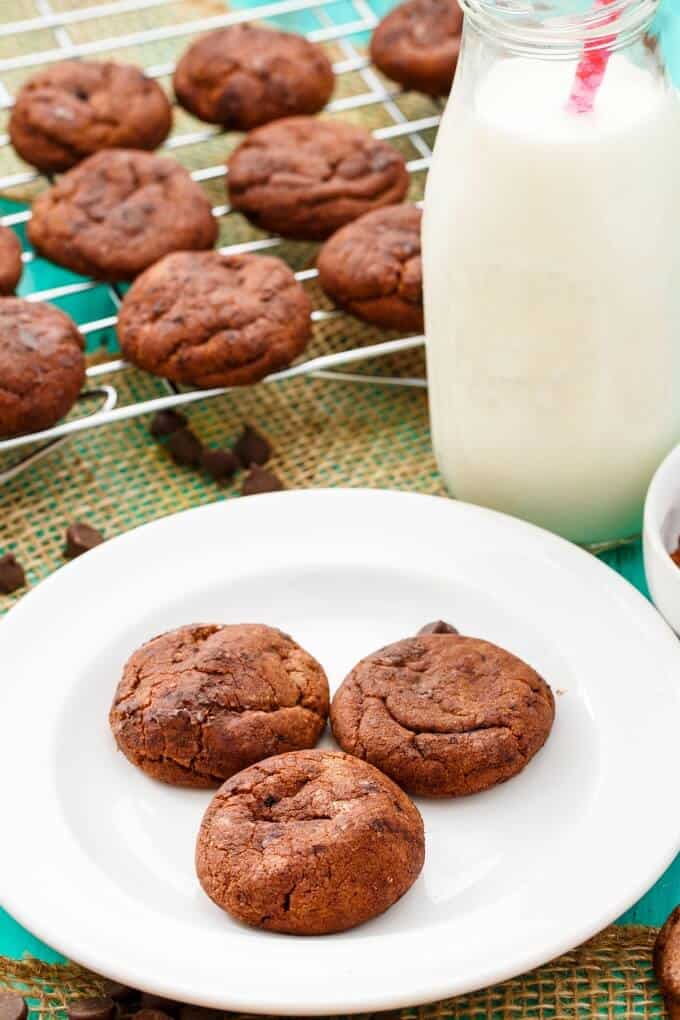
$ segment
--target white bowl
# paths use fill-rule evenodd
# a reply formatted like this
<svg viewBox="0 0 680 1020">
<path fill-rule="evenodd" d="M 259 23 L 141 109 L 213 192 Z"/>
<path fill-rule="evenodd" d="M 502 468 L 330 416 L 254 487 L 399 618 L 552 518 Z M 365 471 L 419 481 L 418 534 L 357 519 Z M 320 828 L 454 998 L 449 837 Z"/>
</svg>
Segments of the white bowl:
<svg viewBox="0 0 680 1020">
<path fill-rule="evenodd" d="M 680 568 L 670 559 L 670 553 L 677 548 L 680 535 L 680 444 L 665 459 L 655 473 L 649 488 L 645 505 L 643 532 L 644 563 L 647 581 L 652 598 L 657 608 L 676 632 L 680 636 Z"/>
</svg>

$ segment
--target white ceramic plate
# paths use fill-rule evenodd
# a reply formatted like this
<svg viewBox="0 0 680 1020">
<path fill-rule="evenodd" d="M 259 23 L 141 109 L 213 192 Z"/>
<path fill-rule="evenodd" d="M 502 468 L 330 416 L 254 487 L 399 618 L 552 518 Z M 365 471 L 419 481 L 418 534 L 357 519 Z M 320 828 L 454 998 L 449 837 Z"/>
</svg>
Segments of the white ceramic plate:
<svg viewBox="0 0 680 1020">
<path fill-rule="evenodd" d="M 471 990 L 524 971 L 572 947 L 612 921 L 656 880 L 680 847 L 680 816 L 677 810 L 677 736 L 680 724 L 680 646 L 656 612 L 623 580 L 584 551 L 514 519 L 448 500 L 388 492 L 335 490 L 285 493 L 220 503 L 157 521 L 103 545 L 60 570 L 25 597 L 0 626 L 0 769 L 4 825 L 0 849 L 0 899 L 19 921 L 71 957 L 118 980 L 177 999 L 245 1011 L 298 1014 L 371 1010 L 416 1003 Z M 343 935 L 303 939 L 257 932 L 237 925 L 204 896 L 193 873 L 194 838 L 210 793 L 172 789 L 146 778 L 117 753 L 107 725 L 107 710 L 124 660 L 139 643 L 163 630 L 191 621 L 262 621 L 289 631 L 323 662 L 335 687 L 356 659 L 438 617 L 448 618 L 466 633 L 491 639 L 525 658 L 547 678 L 558 695 L 556 724 L 548 743 L 520 776 L 485 794 L 452 802 L 419 802 L 427 828 L 427 859 L 423 875 L 402 901 L 375 921 Z"/>
</svg>

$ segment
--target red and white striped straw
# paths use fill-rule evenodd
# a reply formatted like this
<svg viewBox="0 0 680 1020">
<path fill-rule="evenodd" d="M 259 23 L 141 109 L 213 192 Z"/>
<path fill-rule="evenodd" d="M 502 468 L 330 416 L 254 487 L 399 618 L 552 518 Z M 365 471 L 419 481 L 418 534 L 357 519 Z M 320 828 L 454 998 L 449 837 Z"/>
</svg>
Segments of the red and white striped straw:
<svg viewBox="0 0 680 1020">
<path fill-rule="evenodd" d="M 571 92 L 567 106 L 570 111 L 579 114 L 592 112 L 598 90 L 604 77 L 609 59 L 611 55 L 611 48 L 616 39 L 616 33 L 593 42 L 586 42 L 583 53 L 578 64 Z M 616 0 L 595 0 L 594 9 L 604 8 L 612 4 Z M 619 15 L 615 11 L 603 20 L 603 24 L 614 23 Z"/>
</svg>

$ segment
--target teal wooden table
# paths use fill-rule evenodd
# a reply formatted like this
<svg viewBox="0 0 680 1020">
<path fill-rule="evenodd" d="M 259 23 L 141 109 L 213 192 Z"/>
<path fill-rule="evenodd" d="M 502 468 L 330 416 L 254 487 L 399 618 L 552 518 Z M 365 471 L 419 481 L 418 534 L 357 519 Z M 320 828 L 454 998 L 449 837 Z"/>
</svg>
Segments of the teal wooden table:
<svg viewBox="0 0 680 1020">
<path fill-rule="evenodd" d="M 671 911 L 680 901 L 680 855 L 669 869 L 638 903 L 634 905 L 620 918 L 619 923 L 626 924 L 660 925 Z M 0 909 L 0 955 L 18 958 L 27 952 L 49 963 L 63 960 L 58 951 L 41 942 Z M 664 0 L 659 22 L 665 49 L 671 60 L 673 74 L 680 87 L 680 0 Z M 601 558 L 647 596 L 640 546 L 634 545 L 605 555 Z M 28 266 L 20 288 L 22 294 L 63 282 L 68 274 L 56 269 L 47 271 L 53 273 L 53 280 L 47 275 L 44 265 L 40 268 L 40 280 L 34 275 L 38 270 Z M 80 306 L 70 303 L 68 311 L 77 321 L 82 322 L 112 314 L 113 308 L 92 307 L 92 298 L 84 295 Z M 625 841 L 627 825 L 635 825 L 635 805 L 631 804 L 631 819 L 621 818 L 620 838 Z M 371 7 L 380 15 L 393 6 L 393 0 L 372 0 Z M 0 200 L 0 212 L 10 212 L 19 208 L 16 204 Z M 247 1 L 240 6 L 258 6 L 257 2 Z M 651 830 L 646 837 L 653 840 L 655 834 Z M 315 27 L 301 24 L 299 28 Z"/>
</svg>

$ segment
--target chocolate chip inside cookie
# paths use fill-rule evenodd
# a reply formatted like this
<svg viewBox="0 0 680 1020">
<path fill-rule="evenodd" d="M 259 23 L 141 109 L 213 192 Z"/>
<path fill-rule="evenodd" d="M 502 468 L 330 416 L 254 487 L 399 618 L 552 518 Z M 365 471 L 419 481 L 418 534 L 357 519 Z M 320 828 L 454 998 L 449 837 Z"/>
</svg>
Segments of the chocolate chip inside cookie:
<svg viewBox="0 0 680 1020">
<path fill-rule="evenodd" d="M 334 697 L 331 710 L 332 732 L 343 749 L 376 765 L 411 793 L 437 797 L 466 795 L 484 790 L 519 773 L 547 740 L 554 718 L 554 698 L 548 685 L 531 667 L 509 652 L 485 641 L 450 633 L 435 633 L 409 638 L 386 647 L 362 660 L 348 675 Z"/>
<path fill-rule="evenodd" d="M 224 784 L 214 797 L 201 823 L 196 850 L 196 870 L 204 890 L 218 905 L 243 922 L 264 929 L 293 934 L 323 934 L 347 930 L 385 911 L 409 889 L 422 869 L 425 848 L 423 822 L 417 809 L 405 794 L 383 774 L 358 759 L 336 752 L 317 750 L 278 755 L 244 771 Z"/>
<path fill-rule="evenodd" d="M 174 77 L 175 92 L 181 105 L 202 120 L 222 125 L 228 129 L 246 131 L 276 119 L 297 114 L 315 114 L 326 104 L 333 90 L 334 78 L 331 65 L 323 50 L 300 35 L 282 32 L 248 24 L 237 24 L 208 33 L 192 44 L 179 61 Z"/>
<path fill-rule="evenodd" d="M 409 187 L 409 176 L 402 156 L 388 143 L 376 139 L 363 129 L 350 124 L 307 117 L 294 117 L 274 122 L 252 131 L 230 157 L 228 169 L 228 184 L 231 204 L 258 226 L 286 237 L 305 239 L 324 239 L 342 226 L 370 210 L 401 201 Z"/>
<path fill-rule="evenodd" d="M 416 206 L 404 204 L 391 206 L 368 213 L 339 230 L 324 245 L 318 258 L 319 282 L 326 293 L 339 305 L 358 317 L 386 328 L 423 331 L 421 244 L 420 240 L 421 212 Z"/>
<path fill-rule="evenodd" d="M 125 666 L 110 712 L 110 722 L 117 744 L 131 762 L 155 778 L 175 785 L 211 787 L 243 768 L 266 757 L 293 749 L 313 747 L 325 727 L 329 698 L 328 683 L 321 665 L 291 638 L 272 627 L 254 624 L 236 625 L 194 625 L 179 628 L 151 640 L 134 653 Z"/>
</svg>

